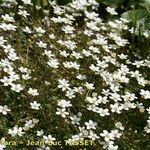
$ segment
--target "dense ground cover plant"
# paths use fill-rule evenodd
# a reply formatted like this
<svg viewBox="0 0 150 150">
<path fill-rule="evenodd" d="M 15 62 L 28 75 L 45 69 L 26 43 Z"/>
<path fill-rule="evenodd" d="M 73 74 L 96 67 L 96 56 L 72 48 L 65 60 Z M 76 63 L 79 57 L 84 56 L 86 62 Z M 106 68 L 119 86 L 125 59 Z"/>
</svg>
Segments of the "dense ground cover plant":
<svg viewBox="0 0 150 150">
<path fill-rule="evenodd" d="M 131 31 L 128 25 L 129 21 L 123 18 L 116 19 L 114 16 L 118 14 L 114 8 L 108 7 L 105 9 L 112 16 L 110 20 L 102 20 L 97 12 L 99 5 L 95 0 L 76 0 L 64 6 L 60 6 L 54 1 L 49 3 L 50 9 L 41 10 L 38 6 L 33 5 L 30 0 L 23 0 L 19 1 L 11 0 L 6 0 L 1 5 L 0 34 L 0 55 L 1 59 L 0 64 L 0 79 L 1 87 L 0 94 L 1 98 L 0 103 L 0 130 L 1 140 L 0 149 L 23 150 L 62 149 L 66 150 L 75 149 L 92 149 L 99 150 L 103 149 L 114 150 L 118 149 L 123 150 L 135 149 L 133 150 L 149 149 L 150 117 L 150 112 L 149 69 L 150 65 L 149 56 L 143 58 L 136 53 L 126 35 Z M 94 144 L 88 145 L 82 145 L 76 141 L 82 141 L 87 139 L 94 141 Z M 41 147 L 37 141 L 45 141 L 44 145 Z M 36 142 L 34 144 L 27 145 L 28 140 Z M 6 144 L 6 141 L 16 141 L 16 143 Z M 61 141 L 60 145 L 53 145 L 57 141 Z M 39 13 L 43 13 L 41 18 L 37 17 Z M 72 145 L 66 144 L 65 141 L 72 142 Z"/>
</svg>

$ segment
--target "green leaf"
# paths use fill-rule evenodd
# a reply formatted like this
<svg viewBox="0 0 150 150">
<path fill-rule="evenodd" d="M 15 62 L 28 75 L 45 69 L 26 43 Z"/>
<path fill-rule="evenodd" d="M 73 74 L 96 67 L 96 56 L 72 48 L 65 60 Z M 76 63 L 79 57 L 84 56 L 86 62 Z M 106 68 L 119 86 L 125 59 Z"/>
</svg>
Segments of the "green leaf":
<svg viewBox="0 0 150 150">
<path fill-rule="evenodd" d="M 126 12 L 121 15 L 122 17 L 130 21 L 135 28 L 136 26 L 138 21 L 142 19 L 147 16 L 147 11 L 144 9 L 134 9 L 136 10 L 131 10 Z"/>
</svg>

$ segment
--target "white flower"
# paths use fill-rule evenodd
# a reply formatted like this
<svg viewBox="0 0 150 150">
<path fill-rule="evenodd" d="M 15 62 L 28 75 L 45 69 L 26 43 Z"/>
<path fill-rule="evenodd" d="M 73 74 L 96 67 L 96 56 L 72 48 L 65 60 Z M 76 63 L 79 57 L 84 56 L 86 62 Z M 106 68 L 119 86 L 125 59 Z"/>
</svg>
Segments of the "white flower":
<svg viewBox="0 0 150 150">
<path fill-rule="evenodd" d="M 122 134 L 120 133 L 119 132 L 117 129 L 113 129 L 115 130 L 111 130 L 111 133 L 115 136 L 113 137 L 120 138 Z"/>
<path fill-rule="evenodd" d="M 18 93 L 24 89 L 21 85 L 22 84 L 13 84 L 12 82 L 11 86 L 11 90 L 12 90 Z"/>
<path fill-rule="evenodd" d="M 12 31 L 10 30 L 15 31 L 16 31 L 17 26 L 16 26 L 12 24 L 9 24 L 3 23 L 1 24 L 0 25 L 0 29 L 3 29 L 5 31 Z"/>
<path fill-rule="evenodd" d="M 49 34 L 49 38 L 51 39 L 55 39 L 57 37 L 53 34 Z"/>
<path fill-rule="evenodd" d="M 34 89 L 30 88 L 29 89 L 27 92 L 33 96 L 36 96 L 40 94 L 38 92 L 37 89 Z"/>
<path fill-rule="evenodd" d="M 115 138 L 114 134 L 110 133 L 106 130 L 103 130 L 103 133 L 100 133 L 100 136 L 104 137 L 104 140 L 107 142 L 111 141 L 109 140 L 114 140 L 114 136 Z"/>
<path fill-rule="evenodd" d="M 22 127 L 17 128 L 19 127 L 17 127 L 12 128 L 14 129 L 9 129 L 8 132 L 8 134 L 12 135 L 13 137 L 17 135 L 22 136 L 25 132 L 22 131 Z"/>
<path fill-rule="evenodd" d="M 14 47 L 13 49 L 12 46 L 8 44 L 9 45 L 3 45 L 3 46 L 5 53 L 14 53 L 15 51 Z"/>
<path fill-rule="evenodd" d="M 65 26 L 61 29 L 66 33 L 73 34 L 74 29 L 75 30 L 72 26 L 68 25 L 66 26 Z"/>
<path fill-rule="evenodd" d="M 29 34 L 33 32 L 31 30 L 27 25 L 23 30 L 23 32 L 29 33 Z"/>
<path fill-rule="evenodd" d="M 120 95 L 116 93 L 111 93 L 110 99 L 114 100 L 115 102 L 122 101 Z"/>
<path fill-rule="evenodd" d="M 47 62 L 47 63 L 50 67 L 55 68 L 59 68 L 59 63 L 57 59 L 52 59 Z"/>
<path fill-rule="evenodd" d="M 64 118 L 66 118 L 67 114 L 68 116 L 69 114 L 66 110 L 66 108 L 57 108 L 56 114 L 59 115 L 60 115 Z"/>
<path fill-rule="evenodd" d="M 27 73 L 28 71 L 28 69 L 24 67 L 19 67 L 21 68 L 17 68 L 22 72 L 20 73 Z"/>
<path fill-rule="evenodd" d="M 107 62 L 98 60 L 97 62 L 97 66 L 99 66 L 101 68 L 107 68 L 108 66 Z"/>
<path fill-rule="evenodd" d="M 79 74 L 77 77 L 77 79 L 82 80 L 86 79 L 86 76 L 84 75 Z"/>
<path fill-rule="evenodd" d="M 89 122 L 85 122 L 86 127 L 88 130 L 92 129 L 96 129 L 96 127 L 97 123 L 92 121 L 93 120 L 89 120 Z"/>
<path fill-rule="evenodd" d="M 44 131 L 42 130 L 39 131 L 38 130 L 36 135 L 38 136 L 42 136 L 44 133 Z"/>
<path fill-rule="evenodd" d="M 32 109 L 39 110 L 39 108 L 41 104 L 36 102 L 36 101 L 30 103 Z"/>
<path fill-rule="evenodd" d="M 6 113 L 9 112 L 12 110 L 8 109 L 8 106 L 6 105 L 2 106 L 0 106 L 0 113 L 2 113 L 4 115 L 8 114 Z"/>
<path fill-rule="evenodd" d="M 112 104 L 110 105 L 112 113 L 113 112 L 118 112 L 116 113 L 120 114 L 122 109 L 123 109 L 123 106 L 119 106 L 119 103 L 114 103 L 116 104 Z"/>
<path fill-rule="evenodd" d="M 87 97 L 86 100 L 88 103 L 98 105 L 98 102 L 97 97 Z"/>
<path fill-rule="evenodd" d="M 63 99 L 60 101 L 59 101 L 57 105 L 64 108 L 67 107 L 69 107 L 73 105 L 69 103 L 71 102 L 69 101 L 67 101 Z"/>
<path fill-rule="evenodd" d="M 44 142 L 48 142 L 51 141 L 49 142 L 54 141 L 56 140 L 56 138 L 52 137 L 52 135 L 45 136 L 44 134 L 43 139 L 46 141 Z"/>
<path fill-rule="evenodd" d="M 115 10 L 115 8 L 108 7 L 106 8 L 107 12 L 108 12 L 113 15 L 117 15 L 118 14 Z"/>
<path fill-rule="evenodd" d="M 24 127 L 22 128 L 26 131 L 30 129 L 28 128 L 32 128 L 36 125 L 33 123 L 33 120 L 28 120 L 30 121 L 27 120 Z"/>
<path fill-rule="evenodd" d="M 101 117 L 107 116 L 111 115 L 110 114 L 108 109 L 99 108 L 99 109 L 95 111 L 100 114 Z"/>
<path fill-rule="evenodd" d="M 144 99 L 150 99 L 150 91 L 141 89 L 140 93 L 142 97 L 143 95 Z"/>
<path fill-rule="evenodd" d="M 8 58 L 13 61 L 18 60 L 16 59 L 20 59 L 19 58 L 15 52 L 11 52 L 9 53 L 8 54 Z"/>
<path fill-rule="evenodd" d="M 115 125 L 118 129 L 123 130 L 124 130 L 124 127 L 123 127 L 121 122 L 116 122 Z"/>
<path fill-rule="evenodd" d="M 20 79 L 19 75 L 17 74 L 11 74 L 10 77 L 11 80 L 12 78 L 12 81 L 16 81 Z"/>
<path fill-rule="evenodd" d="M 8 15 L 10 14 L 6 14 L 1 16 L 3 20 L 10 22 L 14 22 L 14 18 L 10 16 Z"/>
<path fill-rule="evenodd" d="M 93 141 L 99 138 L 100 137 L 96 135 L 98 134 L 94 133 L 91 129 L 89 132 L 88 138 L 92 139 Z"/>
<path fill-rule="evenodd" d="M 95 84 L 91 83 L 86 82 L 85 85 L 87 88 L 87 89 L 91 90 L 95 89 L 94 85 Z"/>
<path fill-rule="evenodd" d="M 80 123 L 79 122 L 81 119 L 76 115 L 72 115 L 74 116 L 70 117 L 71 121 L 72 124 L 76 124 L 79 125 Z"/>
<path fill-rule="evenodd" d="M 150 113 L 150 107 L 146 109 L 149 115 Z"/>
<path fill-rule="evenodd" d="M 68 57 L 70 54 L 65 51 L 59 51 L 60 55 L 62 55 L 64 57 Z"/>
<path fill-rule="evenodd" d="M 44 50 L 44 54 L 48 56 L 50 58 L 52 58 L 54 56 L 50 50 Z"/>
<path fill-rule="evenodd" d="M 12 79 L 5 76 L 4 75 L 3 79 L 0 79 L 1 82 L 4 83 L 4 86 L 7 86 L 12 84 L 13 80 Z"/>
<path fill-rule="evenodd" d="M 3 45 L 6 41 L 6 39 L 5 41 L 3 36 L 0 36 L 0 46 L 4 46 Z"/>
<path fill-rule="evenodd" d="M 58 82 L 59 82 L 58 87 L 59 88 L 63 89 L 61 90 L 64 91 L 69 88 L 70 84 L 69 86 L 69 81 L 65 79 L 61 79 L 63 80 L 59 79 Z"/>
<path fill-rule="evenodd" d="M 28 75 L 30 74 L 26 74 L 24 75 L 23 73 L 22 77 L 24 80 L 28 80 L 32 78 Z"/>
<path fill-rule="evenodd" d="M 5 138 L 1 138 L 0 141 L 0 150 L 4 150 L 4 148 L 6 148 L 5 142 L 6 142 Z"/>
<path fill-rule="evenodd" d="M 35 27 L 35 29 L 37 33 L 39 33 L 44 34 L 46 31 L 40 27 L 36 27 L 38 28 Z"/>
<path fill-rule="evenodd" d="M 20 10 L 20 8 L 18 14 L 26 18 L 26 17 L 30 15 L 26 10 Z"/>
<path fill-rule="evenodd" d="M 73 56 L 77 59 L 83 58 L 80 53 L 78 53 L 74 51 L 73 51 L 71 55 L 72 56 Z"/>
<path fill-rule="evenodd" d="M 47 48 L 47 44 L 41 41 L 35 43 L 41 48 Z"/>
<path fill-rule="evenodd" d="M 24 4 L 28 4 L 31 5 L 32 4 L 31 0 L 21 0 Z"/>
</svg>

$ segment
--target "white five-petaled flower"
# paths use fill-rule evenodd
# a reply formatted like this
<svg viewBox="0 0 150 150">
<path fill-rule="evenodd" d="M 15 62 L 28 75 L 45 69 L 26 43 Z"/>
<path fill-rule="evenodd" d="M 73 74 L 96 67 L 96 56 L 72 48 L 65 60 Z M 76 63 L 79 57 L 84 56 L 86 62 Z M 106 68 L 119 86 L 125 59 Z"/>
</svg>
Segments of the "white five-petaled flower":
<svg viewBox="0 0 150 150">
<path fill-rule="evenodd" d="M 76 124 L 79 125 L 80 123 L 79 122 L 81 119 L 76 115 L 74 115 L 70 117 L 71 121 L 72 124 Z"/>
<path fill-rule="evenodd" d="M 18 14 L 26 18 L 26 17 L 30 15 L 26 10 L 20 10 L 20 8 Z"/>
<path fill-rule="evenodd" d="M 40 41 L 35 43 L 41 48 L 47 48 L 47 43 L 42 42 L 44 41 Z"/>
<path fill-rule="evenodd" d="M 67 107 L 69 107 L 73 105 L 69 103 L 71 102 L 69 101 L 67 101 L 63 99 L 60 101 L 59 101 L 57 105 L 64 108 Z"/>
<path fill-rule="evenodd" d="M 41 104 L 36 102 L 36 101 L 30 103 L 32 109 L 39 110 L 39 108 L 41 105 Z"/>
<path fill-rule="evenodd" d="M 68 115 L 70 114 L 66 111 L 66 108 L 57 108 L 56 114 L 59 115 L 60 115 L 64 118 Z"/>
<path fill-rule="evenodd" d="M 103 130 L 103 133 L 100 133 L 100 136 L 105 138 L 103 139 L 107 142 L 111 141 L 109 140 L 114 140 L 114 136 L 115 137 L 111 132 L 110 134 L 107 130 Z"/>
<path fill-rule="evenodd" d="M 52 137 L 52 135 L 45 136 L 44 134 L 43 139 L 46 141 L 44 142 L 55 141 L 57 139 L 54 137 Z"/>
<path fill-rule="evenodd" d="M 25 4 L 31 5 L 32 4 L 31 0 L 20 0 Z"/>
<path fill-rule="evenodd" d="M 47 63 L 50 67 L 55 68 L 59 68 L 59 63 L 57 59 L 53 59 L 51 58 Z"/>
<path fill-rule="evenodd" d="M 11 83 L 11 90 L 12 90 L 18 93 L 24 89 L 24 86 L 23 88 L 21 84 L 17 84 Z"/>
<path fill-rule="evenodd" d="M 44 34 L 46 31 L 40 27 L 35 27 L 36 32 L 39 33 Z"/>
<path fill-rule="evenodd" d="M 150 91 L 141 89 L 140 93 L 144 98 L 145 99 L 150 99 Z"/>
<path fill-rule="evenodd" d="M 10 16 L 8 15 L 10 14 L 6 14 L 1 16 L 3 20 L 10 22 L 14 22 L 14 18 Z"/>
<path fill-rule="evenodd" d="M 115 8 L 108 7 L 106 8 L 107 12 L 108 12 L 113 15 L 117 15 L 118 14 L 115 10 Z"/>
<path fill-rule="evenodd" d="M 0 106 L 0 113 L 2 113 L 4 115 L 8 114 L 6 113 L 9 112 L 12 110 L 8 109 L 8 106 L 6 105 L 2 106 Z"/>
<path fill-rule="evenodd" d="M 36 135 L 38 136 L 42 136 L 44 133 L 44 131 L 42 130 L 39 131 L 38 130 Z"/>
<path fill-rule="evenodd" d="M 90 83 L 86 82 L 85 85 L 87 89 L 91 90 L 95 89 L 95 88 L 93 83 Z"/>
<path fill-rule="evenodd" d="M 69 81 L 65 79 L 60 80 L 62 79 L 57 80 L 59 81 L 58 88 L 59 88 L 63 89 L 61 90 L 64 91 L 69 88 L 70 84 L 69 86 Z"/>
<path fill-rule="evenodd" d="M 32 96 L 36 96 L 40 94 L 38 92 L 37 89 L 35 89 L 29 88 L 28 93 L 32 95 Z"/>
<path fill-rule="evenodd" d="M 96 129 L 96 127 L 97 123 L 92 121 L 93 120 L 89 120 L 89 122 L 85 122 L 86 127 L 88 130 L 92 129 Z"/>
<path fill-rule="evenodd" d="M 21 127 L 17 128 L 19 127 L 14 127 L 13 129 L 9 129 L 8 132 L 8 134 L 12 135 L 13 137 L 17 135 L 20 136 L 21 136 L 26 132 L 21 131 L 24 129 Z"/>
</svg>

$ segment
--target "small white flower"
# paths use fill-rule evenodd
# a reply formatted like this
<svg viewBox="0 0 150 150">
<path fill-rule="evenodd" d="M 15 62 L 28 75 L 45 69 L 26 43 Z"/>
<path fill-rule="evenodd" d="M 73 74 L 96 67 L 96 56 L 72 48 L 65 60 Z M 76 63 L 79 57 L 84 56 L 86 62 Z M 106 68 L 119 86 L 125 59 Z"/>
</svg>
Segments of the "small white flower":
<svg viewBox="0 0 150 150">
<path fill-rule="evenodd" d="M 6 143 L 6 141 L 4 137 L 0 139 L 0 150 L 4 150 L 5 147 L 6 149 L 5 141 Z"/>
<path fill-rule="evenodd" d="M 116 122 L 115 125 L 118 129 L 123 130 L 124 130 L 124 127 L 123 127 L 121 122 Z"/>
<path fill-rule="evenodd" d="M 12 90 L 18 93 L 24 89 L 21 85 L 22 84 L 13 84 L 12 82 L 11 86 L 11 90 Z"/>
<path fill-rule="evenodd" d="M 25 4 L 31 5 L 32 4 L 31 0 L 20 0 Z"/>
<path fill-rule="evenodd" d="M 38 28 L 35 27 L 35 29 L 37 33 L 39 33 L 44 34 L 46 31 L 40 27 L 36 27 Z"/>
<path fill-rule="evenodd" d="M 33 96 L 36 96 L 40 94 L 38 92 L 37 89 L 34 89 L 30 88 L 29 89 L 27 92 Z"/>
<path fill-rule="evenodd" d="M 59 82 L 58 87 L 59 88 L 63 89 L 61 90 L 64 91 L 69 88 L 70 84 L 69 86 L 69 81 L 65 79 L 61 79 L 63 80 L 59 79 L 58 82 Z"/>
<path fill-rule="evenodd" d="M 72 115 L 74 116 L 70 117 L 71 121 L 72 124 L 76 124 L 79 125 L 80 123 L 79 122 L 81 119 L 76 115 Z"/>
<path fill-rule="evenodd" d="M 5 76 L 4 75 L 3 79 L 0 79 L 1 82 L 4 83 L 4 86 L 7 86 L 12 84 L 13 80 L 12 79 Z"/>
<path fill-rule="evenodd" d="M 36 102 L 36 101 L 30 103 L 32 109 L 39 110 L 39 108 L 41 104 Z"/>
<path fill-rule="evenodd" d="M 141 89 L 140 93 L 142 97 L 143 95 L 144 99 L 150 99 L 150 91 Z"/>
<path fill-rule="evenodd" d="M 49 142 L 54 141 L 57 139 L 54 137 L 52 137 L 52 135 L 45 136 L 44 134 L 43 139 L 46 141 L 44 142 L 48 142 L 51 141 Z"/>
<path fill-rule="evenodd" d="M 87 89 L 91 90 L 95 89 L 94 85 L 95 84 L 91 83 L 86 82 L 85 85 L 87 88 Z"/>
<path fill-rule="evenodd" d="M 47 43 L 45 43 L 41 41 L 35 43 L 41 48 L 47 48 Z"/>
<path fill-rule="evenodd" d="M 71 102 L 69 101 L 67 101 L 63 99 L 60 101 L 59 101 L 57 105 L 64 108 L 67 107 L 69 107 L 73 105 L 69 103 Z"/>
<path fill-rule="evenodd" d="M 0 113 L 2 113 L 4 115 L 8 114 L 6 113 L 9 112 L 12 110 L 8 109 L 8 106 L 6 105 L 2 106 L 0 106 Z"/>
<path fill-rule="evenodd" d="M 3 20 L 10 22 L 14 22 L 14 18 L 10 16 L 8 15 L 10 14 L 6 14 L 1 16 Z"/>
<path fill-rule="evenodd" d="M 44 131 L 42 130 L 39 131 L 38 130 L 36 135 L 38 136 L 42 136 L 44 133 Z"/>
<path fill-rule="evenodd" d="M 17 128 L 19 127 L 14 127 L 13 129 L 9 129 L 8 132 L 8 134 L 12 135 L 13 137 L 17 135 L 21 136 L 26 132 L 21 131 L 24 129 L 21 127 Z"/>
<path fill-rule="evenodd" d="M 116 104 L 112 104 L 110 105 L 112 113 L 113 112 L 118 112 L 116 113 L 121 114 L 121 110 L 123 109 L 123 106 L 119 106 L 119 103 L 114 103 Z"/>
<path fill-rule="evenodd" d="M 115 8 L 108 7 L 106 8 L 107 12 L 108 12 L 113 15 L 117 15 L 118 14 L 115 10 Z"/>
<path fill-rule="evenodd" d="M 103 130 L 103 133 L 100 133 L 100 136 L 104 137 L 104 140 L 107 142 L 111 141 L 109 140 L 114 140 L 114 136 L 115 137 L 111 132 L 110 134 L 107 130 Z"/>
<path fill-rule="evenodd" d="M 26 18 L 26 17 L 30 15 L 29 12 L 28 14 L 26 10 L 20 10 L 20 8 L 18 14 Z"/>
<path fill-rule="evenodd" d="M 23 32 L 30 33 L 28 34 L 32 33 L 32 32 L 28 26 L 26 26 L 23 30 Z"/>
<path fill-rule="evenodd" d="M 69 114 L 66 110 L 66 108 L 57 108 L 56 114 L 59 115 L 60 115 L 64 118 L 66 118 L 67 114 L 68 116 Z"/>
<path fill-rule="evenodd" d="M 92 129 L 96 129 L 96 127 L 97 123 L 92 121 L 93 120 L 89 120 L 89 122 L 85 122 L 86 127 L 88 130 Z"/>
<path fill-rule="evenodd" d="M 59 63 L 57 59 L 50 59 L 47 63 L 50 67 L 55 68 L 59 68 Z"/>
</svg>

